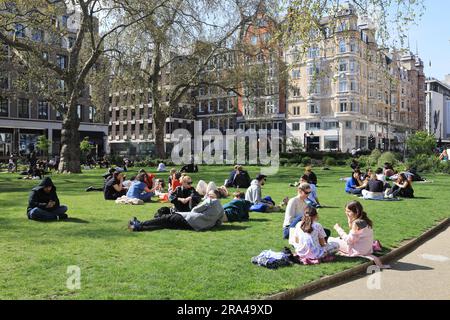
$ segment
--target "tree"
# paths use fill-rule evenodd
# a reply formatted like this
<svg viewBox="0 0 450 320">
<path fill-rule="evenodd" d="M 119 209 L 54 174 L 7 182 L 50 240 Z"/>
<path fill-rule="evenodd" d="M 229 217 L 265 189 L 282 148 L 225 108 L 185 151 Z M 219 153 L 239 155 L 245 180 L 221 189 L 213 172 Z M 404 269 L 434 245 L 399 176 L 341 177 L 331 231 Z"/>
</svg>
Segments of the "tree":
<svg viewBox="0 0 450 320">
<path fill-rule="evenodd" d="M 423 131 L 420 131 L 407 138 L 407 146 L 410 154 L 414 157 L 418 155 L 432 155 L 437 146 L 436 137 Z"/>
<path fill-rule="evenodd" d="M 255 56 L 259 53 L 255 50 L 250 51 L 243 41 L 246 26 L 255 19 L 260 6 L 264 1 L 248 1 L 230 0 L 226 1 L 210 0 L 195 1 L 189 0 L 174 0 L 167 3 L 164 7 L 158 8 L 156 15 L 151 16 L 130 28 L 111 43 L 117 50 L 113 52 L 115 85 L 121 91 L 132 83 L 133 89 L 140 85 L 151 92 L 153 128 L 155 139 L 156 155 L 161 158 L 165 158 L 164 141 L 166 119 L 175 111 L 181 102 L 195 105 L 195 96 L 197 91 L 202 88 L 210 87 L 239 95 L 251 96 L 254 91 L 242 92 L 244 81 L 248 82 L 247 88 L 261 88 L 264 77 L 262 65 L 250 67 L 244 65 L 243 53 Z M 125 9 L 124 21 L 135 19 L 135 15 L 148 10 L 147 3 L 134 3 Z M 184 109 L 186 116 L 190 116 L 193 110 Z M 144 122 L 144 133 L 149 129 Z M 222 67 L 216 67 L 219 60 Z"/>
<path fill-rule="evenodd" d="M 50 146 L 50 142 L 45 135 L 43 135 L 38 137 L 38 142 L 37 140 L 36 148 L 40 151 L 45 155 L 48 155 L 48 153 Z"/>
<path fill-rule="evenodd" d="M 86 162 L 87 157 L 94 147 L 93 147 L 89 141 L 89 137 L 85 137 L 80 143 L 80 149 L 82 156 L 82 161 L 85 162 Z"/>
<path fill-rule="evenodd" d="M 125 23 L 118 22 L 116 18 L 123 13 L 123 7 L 130 1 L 112 0 L 101 1 L 97 0 L 20 0 L 12 1 L 0 0 L 0 42 L 10 47 L 13 51 L 14 57 L 23 67 L 25 73 L 37 73 L 39 88 L 49 93 L 46 97 L 63 116 L 63 123 L 61 135 L 61 150 L 59 172 L 81 173 L 80 161 L 79 130 L 80 121 L 77 115 L 77 104 L 86 87 L 88 76 L 96 67 L 101 56 L 109 50 L 104 48 L 105 40 L 112 35 L 121 32 L 130 26 L 154 14 L 154 9 L 164 5 L 164 0 L 147 2 L 149 10 L 144 14 L 137 15 Z M 48 58 L 48 51 L 60 47 L 62 39 L 68 39 L 67 59 L 56 61 Z M 73 18 L 78 26 L 76 32 L 70 31 L 64 24 L 60 17 Z M 102 19 L 101 36 L 99 32 L 99 18 Z M 31 42 L 26 36 L 26 32 L 33 34 Z M 59 86 L 60 90 L 54 90 Z"/>
</svg>

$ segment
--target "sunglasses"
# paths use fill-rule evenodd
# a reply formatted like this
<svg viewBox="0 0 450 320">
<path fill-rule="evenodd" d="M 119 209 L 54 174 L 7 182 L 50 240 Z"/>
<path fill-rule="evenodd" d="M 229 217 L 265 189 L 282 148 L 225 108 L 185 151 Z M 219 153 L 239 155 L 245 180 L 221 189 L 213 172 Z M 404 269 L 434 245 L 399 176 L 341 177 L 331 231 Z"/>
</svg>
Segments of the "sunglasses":
<svg viewBox="0 0 450 320">
<path fill-rule="evenodd" d="M 193 184 L 192 180 L 191 182 L 187 182 L 188 185 L 192 185 Z"/>
<path fill-rule="evenodd" d="M 303 191 L 304 193 L 308 195 L 311 194 L 312 191 Z"/>
</svg>

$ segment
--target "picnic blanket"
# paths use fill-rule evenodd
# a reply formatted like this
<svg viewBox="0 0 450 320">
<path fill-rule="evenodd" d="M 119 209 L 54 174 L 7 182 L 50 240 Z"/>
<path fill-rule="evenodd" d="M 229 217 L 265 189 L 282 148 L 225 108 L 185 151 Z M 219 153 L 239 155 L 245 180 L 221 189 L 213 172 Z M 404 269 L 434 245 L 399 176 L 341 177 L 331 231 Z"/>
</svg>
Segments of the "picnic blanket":
<svg viewBox="0 0 450 320">
<path fill-rule="evenodd" d="M 115 200 L 115 203 L 118 204 L 135 205 L 144 205 L 144 201 L 139 199 L 133 198 L 128 198 L 127 196 L 123 196 Z"/>
</svg>

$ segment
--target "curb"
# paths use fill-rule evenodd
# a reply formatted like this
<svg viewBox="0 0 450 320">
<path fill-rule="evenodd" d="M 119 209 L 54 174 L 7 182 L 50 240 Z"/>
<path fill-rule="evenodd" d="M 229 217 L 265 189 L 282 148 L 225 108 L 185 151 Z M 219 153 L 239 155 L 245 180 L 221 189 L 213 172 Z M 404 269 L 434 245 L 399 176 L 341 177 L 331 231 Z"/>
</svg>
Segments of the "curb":
<svg viewBox="0 0 450 320">
<path fill-rule="evenodd" d="M 353 277 L 364 274 L 366 273 L 368 268 L 374 264 L 370 261 L 361 265 L 359 265 L 334 275 L 328 276 L 312 282 L 306 285 L 267 297 L 263 300 L 289 300 L 298 299 L 321 289 L 326 289 L 343 283 L 349 281 Z M 448 227 L 450 224 L 450 218 L 447 218 L 434 227 L 424 233 L 420 236 L 408 242 L 404 245 L 396 249 L 381 257 L 380 258 L 384 264 L 397 259 L 407 254 L 415 249 L 422 244 L 438 234 Z"/>
</svg>

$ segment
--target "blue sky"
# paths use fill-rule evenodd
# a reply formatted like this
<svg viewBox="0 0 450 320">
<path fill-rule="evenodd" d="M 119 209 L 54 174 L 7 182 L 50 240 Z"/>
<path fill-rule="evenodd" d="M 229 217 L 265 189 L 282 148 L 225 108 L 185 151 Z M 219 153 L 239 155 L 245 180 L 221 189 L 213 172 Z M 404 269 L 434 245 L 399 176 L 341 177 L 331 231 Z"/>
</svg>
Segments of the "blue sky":
<svg viewBox="0 0 450 320">
<path fill-rule="evenodd" d="M 419 50 L 419 55 L 425 63 L 425 73 L 427 77 L 434 77 L 443 81 L 445 75 L 450 73 L 450 0 L 425 0 L 426 11 L 417 26 L 412 26 L 410 30 L 410 43 L 411 51 L 416 52 L 416 42 Z M 429 65 L 431 60 L 431 68 Z"/>
</svg>

